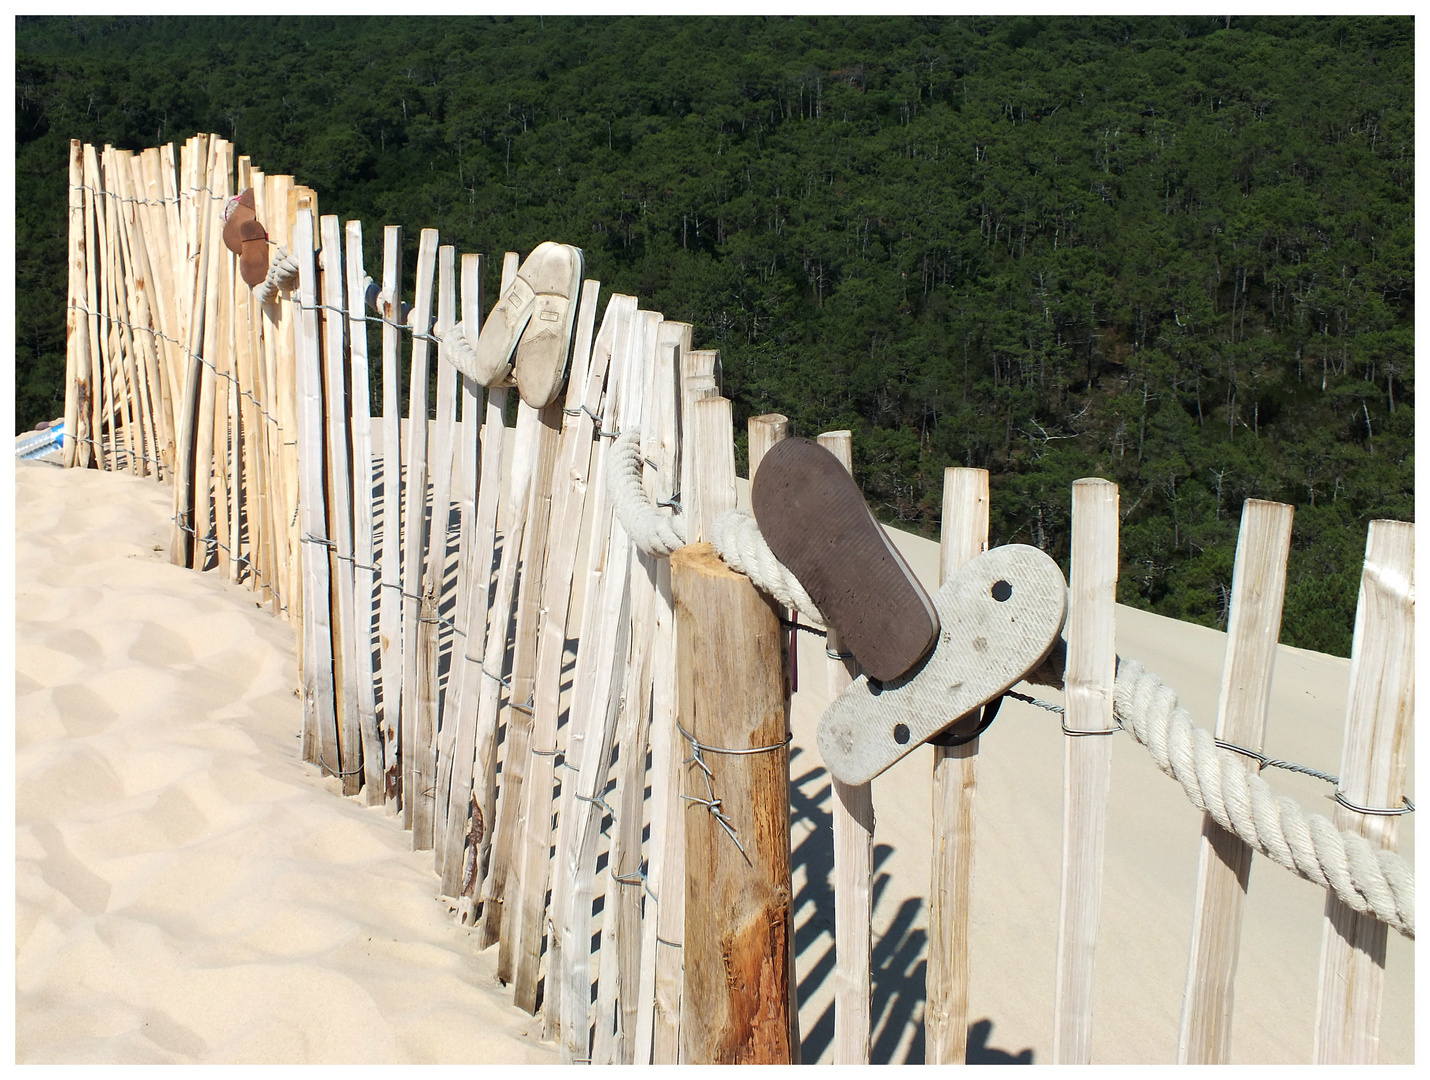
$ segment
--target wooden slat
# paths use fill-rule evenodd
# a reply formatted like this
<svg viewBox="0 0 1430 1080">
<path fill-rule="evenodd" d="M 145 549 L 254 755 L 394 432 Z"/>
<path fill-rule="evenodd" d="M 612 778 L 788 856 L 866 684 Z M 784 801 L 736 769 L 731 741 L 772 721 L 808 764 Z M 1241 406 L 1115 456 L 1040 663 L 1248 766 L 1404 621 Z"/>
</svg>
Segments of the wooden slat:
<svg viewBox="0 0 1430 1080">
<path fill-rule="evenodd" d="M 871 1042 L 872 900 L 874 811 L 870 784 L 849 785 L 831 777 L 833 798 L 831 807 L 834 850 L 834 903 L 835 942 L 833 1063 L 837 1064 L 868 1064 Z M 852 657 L 840 659 L 841 647 L 837 631 L 830 627 L 826 639 L 826 696 L 831 702 L 858 676 L 858 666 Z M 844 430 L 819 434 L 817 442 L 836 456 L 847 471 L 852 472 L 852 433 Z M 929 971 L 933 971 L 935 956 L 932 911 Z M 933 1024 L 926 1021 L 931 1036 Z M 945 510 L 949 500 L 945 492 Z"/>
<path fill-rule="evenodd" d="M 572 695 L 566 761 L 577 770 L 564 776 L 557 872 L 564 880 L 562 902 L 555 917 L 562 950 L 562 976 L 560 1034 L 564 1062 L 591 1059 L 591 923 L 598 840 L 603 813 L 592 801 L 603 794 L 615 728 L 615 681 L 623 667 L 629 640 L 629 559 L 631 546 L 601 483 L 596 487 L 584 590 L 584 604 L 573 684 L 581 689 Z M 601 431 L 619 431 L 626 402 L 641 391 L 628 391 L 628 384 L 636 384 L 633 342 L 637 303 L 634 296 L 612 295 L 595 349 L 610 349 L 607 389 L 601 404 Z M 610 441 L 602 437 L 595 448 L 591 475 L 603 478 Z"/>
<path fill-rule="evenodd" d="M 379 624 L 379 660 L 382 688 L 382 733 L 385 799 L 395 808 L 401 795 L 402 764 L 400 759 L 399 738 L 402 691 L 402 653 L 401 644 L 403 599 L 400 592 L 402 573 L 401 538 L 402 489 L 400 431 L 400 331 L 397 325 L 402 278 L 402 229 L 398 226 L 384 227 L 384 257 L 379 312 L 384 321 L 382 328 L 383 370 L 383 434 L 381 582 Z"/>
<path fill-rule="evenodd" d="M 1341 797 L 1359 807 L 1395 810 L 1403 805 L 1409 740 L 1414 718 L 1414 524 L 1376 519 L 1370 523 L 1353 640 L 1347 718 L 1339 776 Z M 1387 932 L 1386 924 L 1353 910 L 1328 891 L 1325 908 L 1314 1058 L 1317 1064 L 1375 1064 L 1378 1059 L 1380 1018 Z M 1395 850 L 1399 816 L 1363 814 L 1338 805 L 1335 823 L 1343 830 L 1359 832 L 1380 849 Z"/>
<path fill-rule="evenodd" d="M 77 437 L 80 431 L 79 420 L 82 411 L 86 410 L 90 393 L 88 319 L 79 306 L 88 306 L 84 288 L 86 249 L 84 224 L 83 147 L 79 139 L 71 139 L 68 172 L 68 227 L 67 258 L 68 278 L 66 320 L 66 391 L 64 421 L 65 437 L 62 446 L 62 465 L 68 469 L 81 462 Z"/>
<path fill-rule="evenodd" d="M 322 366 L 324 385 L 327 449 L 326 485 L 328 554 L 334 601 L 332 608 L 335 700 L 342 786 L 344 795 L 357 795 L 362 781 L 362 737 L 357 704 L 357 620 L 353 558 L 353 492 L 348 445 L 349 429 L 349 405 L 346 381 L 348 359 L 344 345 L 345 321 L 340 314 L 345 308 L 344 272 L 340 221 L 334 214 L 320 218 L 323 314 Z"/>
<path fill-rule="evenodd" d="M 1058 947 L 1054 1007 L 1054 1059 L 1060 1063 L 1087 1064 L 1091 1058 L 1093 971 L 1101 896 L 1103 854 L 1112 747 L 1109 734 L 1117 729 L 1112 712 L 1112 689 L 1115 671 L 1115 600 L 1118 560 L 1119 493 L 1116 485 L 1100 479 L 1083 479 L 1073 483 L 1069 600 L 1065 681 L 1066 705 L 1065 730 L 1097 734 L 1069 736 L 1065 741 L 1063 839 Z"/>
<path fill-rule="evenodd" d="M 530 484 L 526 527 L 521 548 L 521 567 L 514 632 L 512 673 L 507 715 L 507 751 L 503 767 L 503 807 L 499 812 L 490 873 L 488 879 L 489 893 L 502 909 L 497 974 L 504 982 L 515 982 L 517 956 L 520 950 L 521 839 L 532 826 L 528 815 L 536 808 L 528 804 L 524 789 L 527 776 L 532 772 L 533 750 L 547 751 L 553 748 L 533 745 L 533 705 L 538 641 L 551 510 L 551 486 L 562 421 L 561 405 L 556 401 L 536 411 L 521 400 L 517 406 L 518 431 L 527 412 L 532 414 L 535 433 L 535 465 Z M 549 813 L 549 791 L 537 794 L 542 813 Z M 522 1002 L 535 1009 L 534 996 Z M 497 925 L 488 920 L 487 933 Z M 515 879 L 508 889 L 507 875 Z"/>
<path fill-rule="evenodd" d="M 437 397 L 427 462 L 432 491 L 431 514 L 421 595 L 429 601 L 434 619 L 444 610 L 446 568 L 449 543 L 450 501 L 456 401 L 456 370 L 443 362 L 436 368 Z M 434 673 L 429 681 L 433 692 L 424 696 L 416 717 L 417 789 L 412 792 L 414 850 L 430 850 L 434 847 L 435 825 L 438 727 L 441 704 L 435 672 L 440 662 L 440 628 L 434 624 L 430 638 L 431 652 L 419 653 L 419 664 L 430 665 Z M 445 244 L 438 249 L 438 298 L 435 327 L 443 335 L 456 323 L 455 248 Z"/>
<path fill-rule="evenodd" d="M 520 791 L 529 752 L 528 686 L 519 688 L 515 676 L 517 648 L 513 645 L 511 668 L 504 666 L 514 600 L 519 623 L 522 604 L 517 584 L 518 568 L 527 565 L 530 515 L 542 435 L 540 412 L 518 403 L 506 530 L 502 539 L 501 569 L 496 600 L 488 626 L 486 671 L 507 681 L 507 704 L 499 713 L 506 725 L 499 802 L 494 793 L 489 807 L 485 793 L 494 789 L 496 716 L 486 711 L 497 703 L 485 695 L 478 717 L 479 755 L 485 749 L 483 735 L 490 731 L 491 753 L 482 772 L 492 775 L 489 787 L 483 774 L 483 820 L 492 823 L 492 835 L 487 851 L 487 869 L 482 885 L 482 913 L 477 942 L 483 949 L 501 939 L 505 931 L 504 911 L 508 876 L 521 814 Z M 511 982 L 512 970 L 507 967 L 502 981 Z M 508 965 L 513 962 L 508 945 Z"/>
<path fill-rule="evenodd" d="M 491 528 L 492 560 L 496 561 L 495 532 L 499 524 L 505 524 L 500 561 L 483 632 L 484 652 L 468 652 L 468 662 L 481 661 L 480 692 L 477 703 L 474 771 L 471 810 L 473 822 L 465 862 L 461 909 L 462 920 L 473 924 L 478 918 L 477 908 L 485 888 L 496 815 L 496 774 L 499 748 L 497 737 L 509 621 L 515 592 L 517 557 L 507 554 L 520 548 L 520 534 L 525 524 L 525 486 L 529 483 L 530 457 L 522 457 L 520 471 L 514 446 L 510 455 L 510 486 L 504 503 L 499 497 L 500 480 L 490 480 L 506 471 L 504 412 L 507 398 L 507 387 L 489 387 L 486 423 L 483 438 L 483 508 L 479 510 L 479 532 Z M 515 278 L 519 261 L 514 251 L 504 255 L 500 292 L 504 293 Z M 487 912 L 483 909 L 480 916 L 485 924 Z M 511 513 L 513 507 L 521 507 L 518 514 Z M 490 572 L 479 580 L 490 581 Z M 479 536 L 478 546 L 488 543 Z"/>
<path fill-rule="evenodd" d="M 302 745 L 303 758 L 330 773 L 337 770 L 337 757 L 330 608 L 331 587 L 327 549 L 317 538 L 326 538 L 328 529 L 323 491 L 323 440 L 321 370 L 317 309 L 318 297 L 314 251 L 315 221 L 308 199 L 298 200 L 293 233 L 294 253 L 299 265 L 296 366 L 300 481 L 299 496 L 303 582 L 302 592 L 305 660 L 303 671 L 304 726 Z"/>
<path fill-rule="evenodd" d="M 1244 505 L 1234 567 L 1227 640 L 1215 732 L 1217 738 L 1259 753 L 1264 739 L 1276 645 L 1279 635 L 1294 508 L 1284 504 L 1249 499 Z M 1252 849 L 1205 814 L 1200 847 L 1196 904 L 1178 1047 L 1178 1063 L 1213 1064 L 1229 1060 L 1235 973 L 1239 946 L 1242 905 L 1249 881 Z"/>
<path fill-rule="evenodd" d="M 561 504 L 562 531 L 570 529 L 569 555 L 564 541 L 559 556 L 553 552 L 547 580 L 565 581 L 554 597 L 560 609 L 543 625 L 536 690 L 537 724 L 548 707 L 559 713 L 562 671 L 565 667 L 565 638 L 576 634 L 582 613 L 574 595 L 575 563 L 589 493 L 590 465 L 595 442 L 593 415 L 598 417 L 610 359 L 609 333 L 603 341 L 596 338 L 595 322 L 600 283 L 589 279 L 583 285 L 564 415 L 562 455 L 554 485 Z M 561 838 L 559 832 L 549 854 L 547 876 L 551 884 L 543 1007 L 543 1036 L 548 1040 L 559 1040 L 564 982 L 561 919 L 568 882 L 559 871 Z M 572 802 L 573 784 L 562 782 L 556 821 L 561 826 Z M 563 756 L 569 753 L 571 728 L 568 720 L 573 702 L 567 699 L 568 725 L 552 734 Z M 559 663 L 553 664 L 550 653 L 556 650 L 554 631 L 560 627 Z"/>
<path fill-rule="evenodd" d="M 453 612 L 454 633 L 439 741 L 434 828 L 434 871 L 443 878 L 445 895 L 455 896 L 460 887 L 463 839 L 468 827 L 473 727 L 471 710 L 464 727 L 462 716 L 465 702 L 479 691 L 466 656 L 480 654 L 482 643 L 469 640 L 469 626 L 484 626 L 484 611 L 474 614 L 469 604 L 477 572 L 473 549 L 476 512 L 478 443 L 485 388 L 464 376 L 459 377 L 462 413 L 453 460 L 453 496 L 458 508 L 457 568 Z M 482 257 L 476 254 L 463 254 L 460 265 L 461 331 L 471 343 L 478 339 L 481 321 L 480 284 Z M 454 823 L 451 789 L 459 727 L 465 764 L 456 767 L 461 779 Z M 451 877 L 445 872 L 449 852 L 455 861 Z"/>
<path fill-rule="evenodd" d="M 525 837 L 518 855 L 520 862 L 519 927 L 514 986 L 514 1003 L 529 1012 L 535 1013 L 551 866 L 551 825 L 561 679 L 566 647 L 566 633 L 577 547 L 585 503 L 585 480 L 591 449 L 590 419 L 582 412 L 573 417 L 563 412 L 558 459 L 550 483 L 549 536 L 533 686 L 532 746 L 535 751 L 523 789 L 527 804 Z M 600 283 L 586 280 L 581 290 L 577 311 L 571 378 L 575 391 L 558 397 L 559 402 L 584 400 Z"/>
<path fill-rule="evenodd" d="M 427 534 L 429 346 L 427 336 L 430 330 L 433 287 L 438 239 L 436 230 L 423 229 L 420 238 L 414 303 L 410 318 L 413 332 L 409 386 L 407 465 L 404 486 L 402 588 L 403 600 L 403 631 L 402 635 L 403 679 L 399 733 L 402 774 L 402 811 L 404 828 L 412 828 L 416 804 L 421 794 L 416 787 L 421 752 L 417 731 L 421 723 L 417 707 L 420 613 Z"/>
<path fill-rule="evenodd" d="M 500 685 L 483 674 L 484 654 L 487 647 L 488 615 L 505 438 L 504 416 L 507 388 L 494 386 L 486 391 L 484 426 L 482 430 L 478 466 L 480 473 L 475 518 L 463 575 L 467 579 L 465 647 L 453 664 L 458 690 L 451 703 L 455 719 L 451 769 L 447 778 L 448 802 L 441 868 L 443 894 L 460 899 L 463 921 L 471 921 L 475 913 L 474 889 L 481 833 L 489 833 L 490 820 L 472 816 L 478 721 L 483 694 L 492 693 L 491 715 L 495 718 Z M 462 303 L 468 341 L 477 341 L 482 314 L 479 269 L 476 256 L 463 256 Z"/>
</svg>

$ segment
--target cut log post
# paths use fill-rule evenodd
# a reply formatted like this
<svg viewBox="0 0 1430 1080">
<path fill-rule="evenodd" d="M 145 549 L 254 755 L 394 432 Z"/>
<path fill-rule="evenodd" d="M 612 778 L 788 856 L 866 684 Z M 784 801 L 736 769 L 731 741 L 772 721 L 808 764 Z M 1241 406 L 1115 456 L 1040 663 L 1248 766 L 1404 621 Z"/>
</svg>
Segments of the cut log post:
<svg viewBox="0 0 1430 1080">
<path fill-rule="evenodd" d="M 748 478 L 753 482 L 764 455 L 777 443 L 790 436 L 790 424 L 788 418 L 780 414 L 767 414 L 750 418 L 747 427 Z M 798 670 L 797 625 L 799 612 L 781 608 L 781 618 L 790 624 L 788 631 L 782 633 L 785 651 L 786 691 L 787 697 L 798 689 Z M 795 970 L 792 965 L 787 979 L 791 995 L 789 1018 L 792 1025 L 791 1040 L 792 1063 L 800 1063 L 800 1041 L 798 1033 L 798 1014 L 797 1001 L 794 996 L 797 990 Z M 790 961 L 793 966 L 794 955 L 791 949 Z M 791 704 L 788 699 L 786 705 L 787 712 Z"/>
<path fill-rule="evenodd" d="M 685 769 L 686 835 L 685 984 L 681 1025 L 682 1061 L 689 1064 L 790 1064 L 794 1057 L 789 1014 L 793 931 L 790 881 L 787 680 L 784 674 L 779 611 L 744 576 L 728 568 L 707 542 L 679 549 L 670 559 L 677 637 L 678 716 L 693 763 Z"/>
<path fill-rule="evenodd" d="M 648 894 L 655 898 L 654 926 L 646 930 L 653 947 L 643 955 L 654 957 L 650 1060 L 655 1064 L 677 1064 L 680 1056 L 680 1031 L 684 978 L 684 958 L 686 803 L 680 798 L 688 746 L 672 722 L 668 731 L 653 733 L 653 760 L 664 764 L 656 767 L 664 804 L 653 809 L 652 850 L 659 855 L 652 858 Z M 693 400 L 684 420 L 683 454 L 695 460 L 693 499 L 687 496 L 687 538 L 693 542 L 704 541 L 711 523 L 737 506 L 732 402 L 719 396 Z M 679 712 L 679 687 L 677 683 L 675 709 Z"/>
<path fill-rule="evenodd" d="M 1112 710 L 1112 691 L 1115 672 L 1115 599 L 1118 562 L 1119 493 L 1116 485 L 1100 479 L 1082 479 L 1073 483 L 1069 608 L 1067 622 L 1066 690 L 1063 840 L 1058 946 L 1054 1007 L 1054 1060 L 1060 1063 L 1088 1064 L 1091 1053 L 1094 960 L 1101 895 L 1106 814 L 1112 754 L 1111 733 L 1117 730 Z"/>
<path fill-rule="evenodd" d="M 835 961 L 833 1058 L 836 1065 L 868 1065 L 871 1043 L 871 993 L 873 841 L 875 818 L 870 783 L 850 785 L 832 777 L 832 826 L 834 849 Z M 857 677 L 859 669 L 852 655 L 843 652 L 836 629 L 829 627 L 826 639 L 826 699 L 832 701 Z M 823 433 L 816 441 L 836 456 L 847 471 L 852 472 L 852 432 L 845 430 Z M 935 954 L 931 944 L 929 961 L 931 972 Z"/>
<path fill-rule="evenodd" d="M 1414 524 L 1376 519 L 1370 523 L 1353 640 L 1347 717 L 1338 791 L 1347 802 L 1373 810 L 1399 811 L 1403 805 L 1409 739 L 1414 715 Z M 1325 909 L 1314 1061 L 1319 1064 L 1373 1064 L 1377 1062 L 1387 925 L 1351 909 L 1328 891 Z M 1359 833 L 1380 849 L 1395 850 L 1399 815 L 1359 812 L 1340 805 L 1335 812 L 1338 828 Z"/>
<path fill-rule="evenodd" d="M 1225 656 L 1215 732 L 1217 738 L 1259 753 L 1263 747 L 1276 647 L 1279 635 L 1294 510 L 1290 505 L 1247 499 L 1243 511 L 1234 567 Z M 1183 1002 L 1178 1057 L 1181 1064 L 1219 1064 L 1228 1062 L 1231 1043 L 1231 1024 L 1243 902 L 1248 886 L 1253 850 L 1241 839 L 1221 828 L 1209 814 L 1204 814 L 1189 964 Z M 1073 658 L 1069 639 L 1069 669 Z M 1257 767 L 1248 758 L 1246 768 Z"/>
</svg>

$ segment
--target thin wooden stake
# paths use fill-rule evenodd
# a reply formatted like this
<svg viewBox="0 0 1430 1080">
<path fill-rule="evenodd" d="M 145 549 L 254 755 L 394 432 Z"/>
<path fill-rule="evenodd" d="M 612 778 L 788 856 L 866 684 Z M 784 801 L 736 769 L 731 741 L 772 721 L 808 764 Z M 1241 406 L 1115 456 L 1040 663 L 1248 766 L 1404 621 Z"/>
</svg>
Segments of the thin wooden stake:
<svg viewBox="0 0 1430 1080">
<path fill-rule="evenodd" d="M 381 581 L 379 623 L 379 661 L 382 689 L 382 733 L 385 799 L 396 810 L 401 798 L 402 767 L 399 740 L 403 671 L 401 642 L 403 602 L 401 594 L 402 476 L 400 433 L 400 361 L 401 341 L 398 326 L 402 277 L 402 231 L 400 226 L 384 227 L 384 260 L 379 312 L 384 321 L 382 328 L 383 370 L 383 432 Z"/>
<path fill-rule="evenodd" d="M 410 317 L 413 330 L 409 392 L 407 462 L 403 523 L 403 654 L 404 664 L 400 732 L 400 752 L 402 764 L 402 807 L 404 828 L 413 828 L 415 806 L 422 794 L 417 787 L 422 751 L 417 732 L 421 724 L 417 703 L 421 596 L 423 592 L 423 567 L 427 541 L 428 415 L 429 334 L 438 237 L 436 230 L 423 229 L 420 238 L 415 303 Z"/>
<path fill-rule="evenodd" d="M 1279 635 L 1294 508 L 1284 504 L 1249 499 L 1244 505 L 1234 567 L 1227 641 L 1215 733 L 1217 738 L 1259 753 L 1264 739 L 1276 646 Z M 1252 849 L 1205 813 L 1200 846 L 1197 895 L 1178 1049 L 1178 1063 L 1215 1064 L 1228 1062 L 1231 1043 L 1231 1022 L 1243 900 L 1248 887 Z"/>
<path fill-rule="evenodd" d="M 1398 810 L 1403 804 L 1409 739 L 1414 717 L 1414 524 L 1378 519 L 1370 523 L 1353 640 L 1347 717 L 1338 789 L 1344 799 L 1363 808 Z M 1314 1059 L 1317 1064 L 1373 1064 L 1377 1063 L 1387 925 L 1351 909 L 1328 891 L 1325 909 Z M 1399 816 L 1360 813 L 1338 805 L 1335 824 L 1343 830 L 1354 830 L 1383 850 L 1395 850 Z"/>
<path fill-rule="evenodd" d="M 333 214 L 321 218 L 324 314 L 323 367 L 325 379 L 327 451 L 328 553 L 333 590 L 333 639 L 335 694 L 341 777 L 344 795 L 357 795 L 362 781 L 362 732 L 358 711 L 358 627 L 353 559 L 352 478 L 348 448 L 350 421 L 346 378 L 347 358 L 344 347 L 344 321 L 338 314 L 344 310 L 343 266 L 339 218 Z M 361 304 L 361 298 L 350 298 L 354 304 Z M 365 621 L 367 603 L 362 604 Z"/>
<path fill-rule="evenodd" d="M 1110 734 L 1117 729 L 1112 712 L 1112 689 L 1115 671 L 1115 601 L 1118 559 L 1119 492 L 1115 484 L 1099 479 L 1080 479 L 1073 484 L 1070 586 L 1067 636 L 1065 742 L 1063 845 L 1055 999 L 1054 1061 L 1084 1065 L 1090 1061 L 1094 958 L 1100 909 L 1106 812 L 1112 753 Z"/>
<path fill-rule="evenodd" d="M 348 339 L 351 379 L 351 433 L 354 479 L 354 537 L 356 664 L 355 676 L 359 730 L 362 736 L 364 780 L 368 805 L 382 804 L 385 792 L 383 742 L 376 715 L 372 630 L 375 580 L 373 535 L 374 497 L 370 389 L 361 221 L 346 222 L 347 289 L 350 309 Z"/>
<path fill-rule="evenodd" d="M 851 785 L 832 778 L 832 828 L 834 845 L 835 959 L 833 1063 L 868 1065 L 871 1042 L 871 1003 L 874 810 L 870 783 Z M 859 669 L 852 656 L 839 657 L 842 651 L 837 631 L 831 626 L 827 633 L 827 699 L 832 701 L 857 677 Z M 852 474 L 852 433 L 844 430 L 820 434 L 817 441 L 837 457 L 844 468 Z M 933 937 L 931 931 L 930 972 L 934 961 Z"/>
</svg>

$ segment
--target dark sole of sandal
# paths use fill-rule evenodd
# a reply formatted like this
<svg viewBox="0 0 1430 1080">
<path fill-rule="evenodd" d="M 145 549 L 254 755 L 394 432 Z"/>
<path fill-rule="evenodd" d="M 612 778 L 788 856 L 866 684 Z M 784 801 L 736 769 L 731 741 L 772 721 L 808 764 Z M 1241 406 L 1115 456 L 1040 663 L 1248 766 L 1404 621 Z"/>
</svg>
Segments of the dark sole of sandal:
<svg viewBox="0 0 1430 1080">
<path fill-rule="evenodd" d="M 267 277 L 269 263 L 268 246 L 266 230 L 255 219 L 242 223 L 239 230 L 242 241 L 242 246 L 239 262 L 240 276 L 250 288 L 254 288 Z"/>
<path fill-rule="evenodd" d="M 879 681 L 893 680 L 909 671 L 930 652 L 938 637 L 939 621 L 933 602 L 870 512 L 856 483 L 833 454 L 808 439 L 790 438 L 778 442 L 764 456 L 751 487 L 751 505 L 761 533 L 775 556 L 795 575 L 866 674 Z"/>
</svg>

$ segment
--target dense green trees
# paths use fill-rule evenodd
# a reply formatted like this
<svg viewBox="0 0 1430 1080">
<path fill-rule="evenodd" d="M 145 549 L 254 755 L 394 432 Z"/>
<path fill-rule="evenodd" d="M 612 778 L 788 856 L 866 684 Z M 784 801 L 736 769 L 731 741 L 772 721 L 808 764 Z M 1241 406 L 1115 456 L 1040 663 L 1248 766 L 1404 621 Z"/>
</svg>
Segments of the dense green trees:
<svg viewBox="0 0 1430 1080">
<path fill-rule="evenodd" d="M 1111 18 L 290 19 L 21 19 L 17 31 L 17 422 L 58 415 L 62 398 L 65 143 L 71 137 L 135 148 L 215 130 L 270 172 L 289 172 L 321 191 L 324 211 L 362 218 L 372 244 L 385 223 L 435 227 L 465 251 L 526 250 L 548 237 L 582 245 L 593 277 L 695 327 L 698 345 L 719 348 L 737 416 L 781 410 L 804 435 L 842 426 L 854 430 L 856 473 L 881 516 L 919 530 L 936 529 L 943 467 L 962 463 L 992 470 L 994 540 L 1034 542 L 1066 560 L 1070 481 L 1103 474 L 1123 487 L 1123 601 L 1214 626 L 1224 617 L 1240 503 L 1253 496 L 1298 504 L 1283 641 L 1347 654 L 1366 521 L 1413 517 L 1413 36 L 1410 18 Z"/>
</svg>

